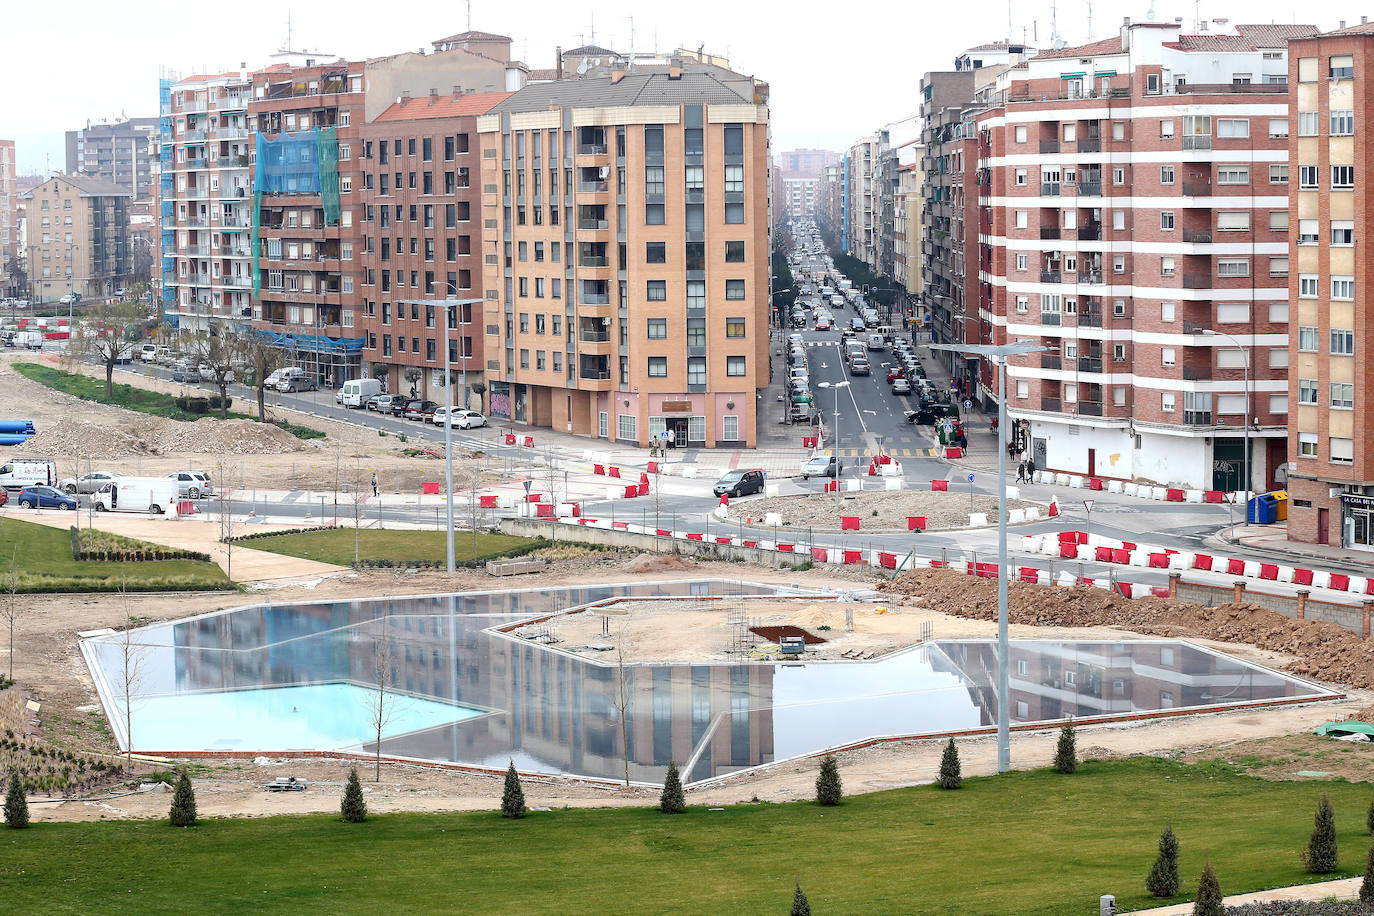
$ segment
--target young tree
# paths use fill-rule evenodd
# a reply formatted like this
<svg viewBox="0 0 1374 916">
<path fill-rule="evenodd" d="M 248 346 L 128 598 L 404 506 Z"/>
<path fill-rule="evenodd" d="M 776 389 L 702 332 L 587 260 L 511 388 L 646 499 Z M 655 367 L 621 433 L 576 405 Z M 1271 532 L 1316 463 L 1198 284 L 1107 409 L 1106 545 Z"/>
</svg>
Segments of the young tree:
<svg viewBox="0 0 1374 916">
<path fill-rule="evenodd" d="M 675 763 L 670 761 L 665 783 L 661 793 L 659 806 L 661 811 L 668 814 L 682 813 L 685 809 L 685 795 L 678 769 Z"/>
<path fill-rule="evenodd" d="M 622 744 L 623 776 L 626 787 L 630 786 L 630 741 L 628 727 L 628 713 L 633 701 L 632 674 L 628 661 L 631 644 L 626 627 L 623 622 L 617 627 L 617 638 L 615 658 L 616 670 L 615 694 L 612 698 L 612 704 L 619 715 Z"/>
<path fill-rule="evenodd" d="M 372 655 L 372 663 L 374 682 L 369 703 L 369 716 L 375 739 L 375 761 L 374 782 L 380 782 L 380 763 L 383 731 L 395 714 L 393 691 L 395 679 L 393 668 L 393 652 L 387 625 L 389 617 L 382 617 L 380 627 L 380 634 L 374 635 Z"/>
<path fill-rule="evenodd" d="M 119 690 L 123 700 L 123 710 L 126 744 L 126 766 L 132 768 L 132 749 L 133 745 L 132 728 L 133 707 L 135 700 L 141 692 L 144 680 L 144 647 L 135 641 L 133 635 L 134 620 L 130 615 L 118 644 L 116 676 Z"/>
<path fill-rule="evenodd" d="M 183 770 L 178 780 L 169 812 L 170 824 L 175 827 L 192 827 L 196 825 L 197 817 L 196 800 L 189 776 Z"/>
<path fill-rule="evenodd" d="M 1374 904 L 1374 845 L 1371 845 L 1364 874 L 1359 893 L 1359 899 L 1361 903 Z"/>
<path fill-rule="evenodd" d="M 1059 736 L 1054 762 L 1055 767 L 1060 773 L 1071 774 L 1077 769 L 1076 744 L 1076 735 L 1072 720 L 1068 720 L 1063 726 Z"/>
<path fill-rule="evenodd" d="M 842 784 L 837 762 L 834 756 L 827 754 L 822 761 L 816 783 L 817 802 L 824 806 L 834 806 L 840 804 L 842 797 Z"/>
<path fill-rule="evenodd" d="M 961 764 L 958 752 L 953 738 L 950 738 L 943 752 L 939 772 L 938 782 L 943 789 L 958 789 L 962 786 Z"/>
<path fill-rule="evenodd" d="M 524 817 L 527 811 L 522 787 L 512 759 L 506 772 L 501 805 L 502 815 L 507 818 L 517 819 Z"/>
<path fill-rule="evenodd" d="M 1147 890 L 1152 896 L 1161 898 L 1174 896 L 1178 893 L 1180 885 L 1178 858 L 1179 845 L 1176 837 L 1170 824 L 1161 834 L 1158 845 L 1158 854 L 1147 878 L 1146 884 Z"/>
<path fill-rule="evenodd" d="M 469 388 L 472 392 L 478 396 L 478 404 L 476 409 L 480 412 L 485 413 L 483 406 L 483 395 L 487 392 L 487 387 L 483 381 L 478 380 L 470 383 Z"/>
<path fill-rule="evenodd" d="M 1217 877 L 1209 861 L 1205 865 L 1199 882 L 1198 891 L 1193 910 L 1193 916 L 1225 916 L 1225 908 L 1221 891 Z"/>
<path fill-rule="evenodd" d="M 362 822 L 367 818 L 366 805 L 356 768 L 352 768 L 346 783 L 341 804 L 341 813 L 344 821 L 352 823 Z"/>
<path fill-rule="evenodd" d="M 406 381 L 410 383 L 411 396 L 415 398 L 419 393 L 416 388 L 417 383 L 422 379 L 422 372 L 419 368 L 413 367 L 408 367 L 404 372 L 404 377 Z"/>
<path fill-rule="evenodd" d="M 1305 867 L 1310 873 L 1319 874 L 1330 873 L 1336 869 L 1338 860 L 1338 850 L 1333 809 L 1327 796 L 1323 795 L 1319 803 L 1314 820 L 1314 827 L 1307 847 L 1302 856 Z"/>
<path fill-rule="evenodd" d="M 23 829 L 29 825 L 29 814 L 24 787 L 17 772 L 11 770 L 8 788 L 3 806 L 3 814 L 6 825 L 13 829 Z"/>
<path fill-rule="evenodd" d="M 383 392 L 389 392 L 390 365 L 384 362 L 379 361 L 371 363 L 371 370 L 372 378 L 378 380 Z"/>
<path fill-rule="evenodd" d="M 11 556 L 3 583 L 3 594 L 0 594 L 0 614 L 8 625 L 8 655 L 7 664 L 8 678 L 14 681 L 14 633 L 15 625 L 21 613 L 21 605 L 17 598 L 18 579 L 17 546 Z"/>
<path fill-rule="evenodd" d="M 197 336 L 191 346 L 191 357 L 197 364 L 210 370 L 209 380 L 218 391 L 220 400 L 219 414 L 221 419 L 226 419 L 228 410 L 228 387 L 234 376 L 235 366 L 243 363 L 240 336 L 225 329 L 212 326 L 207 333 Z"/>
<path fill-rule="evenodd" d="M 286 351 L 279 347 L 273 346 L 269 340 L 258 333 L 249 331 L 243 334 L 239 339 L 239 348 L 245 372 L 251 372 L 253 376 L 253 387 L 256 393 L 259 420 L 266 422 L 265 403 L 265 387 L 267 379 L 271 374 L 287 365 Z"/>
<path fill-rule="evenodd" d="M 808 899 L 800 886 L 799 880 L 795 880 L 795 886 L 794 895 L 790 912 L 791 916 L 811 916 L 811 910 Z"/>
<path fill-rule="evenodd" d="M 113 373 L 116 366 L 129 360 L 149 324 L 148 318 L 141 308 L 135 305 L 116 303 L 96 306 L 88 315 L 81 330 L 72 329 L 68 352 L 74 359 L 89 358 L 101 364 L 105 371 L 106 398 L 113 397 Z"/>
</svg>

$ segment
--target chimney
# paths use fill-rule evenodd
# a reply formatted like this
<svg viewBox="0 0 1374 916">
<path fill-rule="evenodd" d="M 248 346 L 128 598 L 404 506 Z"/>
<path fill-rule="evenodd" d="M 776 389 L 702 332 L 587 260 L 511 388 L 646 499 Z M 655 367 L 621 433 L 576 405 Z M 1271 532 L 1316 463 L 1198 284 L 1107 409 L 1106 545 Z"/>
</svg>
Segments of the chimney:
<svg viewBox="0 0 1374 916">
<path fill-rule="evenodd" d="M 556 74 L 556 80 L 562 81 L 563 75 L 563 55 L 561 46 L 556 46 L 556 64 L 555 68 Z"/>
<path fill-rule="evenodd" d="M 1346 20 L 1339 20 L 1338 30 L 1342 30 L 1346 28 Z"/>
<path fill-rule="evenodd" d="M 626 72 L 622 70 L 614 70 L 611 75 L 611 84 L 614 85 L 622 81 L 626 74 Z"/>
<path fill-rule="evenodd" d="M 433 98 L 437 97 L 438 93 L 436 87 L 431 87 L 429 91 L 429 95 Z"/>
</svg>

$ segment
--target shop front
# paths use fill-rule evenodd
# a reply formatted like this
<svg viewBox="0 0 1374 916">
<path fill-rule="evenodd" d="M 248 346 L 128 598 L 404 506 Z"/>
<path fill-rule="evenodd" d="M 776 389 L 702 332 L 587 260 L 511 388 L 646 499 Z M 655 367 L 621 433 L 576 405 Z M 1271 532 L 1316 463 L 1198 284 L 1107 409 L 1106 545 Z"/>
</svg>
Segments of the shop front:
<svg viewBox="0 0 1374 916">
<path fill-rule="evenodd" d="M 1342 530 L 1345 547 L 1356 549 L 1374 551 L 1374 496 L 1351 494 L 1341 494 Z"/>
</svg>

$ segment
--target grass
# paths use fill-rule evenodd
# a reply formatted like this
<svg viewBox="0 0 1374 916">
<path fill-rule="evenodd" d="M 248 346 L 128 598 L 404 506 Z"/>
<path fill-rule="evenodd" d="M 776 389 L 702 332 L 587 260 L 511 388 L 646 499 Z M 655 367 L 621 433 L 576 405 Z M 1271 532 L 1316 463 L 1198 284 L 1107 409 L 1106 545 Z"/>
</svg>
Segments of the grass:
<svg viewBox="0 0 1374 916">
<path fill-rule="evenodd" d="M 1338 878 L 1362 871 L 1369 840 L 1362 827 L 1369 785 L 1266 782 L 1238 775 L 1228 768 L 1137 758 L 1086 765 L 1072 777 L 1046 770 L 970 779 L 956 793 L 928 786 L 856 796 L 835 809 L 806 803 L 736 805 L 717 812 L 694 806 L 679 816 L 664 816 L 654 808 L 557 810 L 510 822 L 491 812 L 374 815 L 363 825 L 345 825 L 334 815 L 207 820 L 191 831 L 145 821 L 38 824 L 26 831 L 0 831 L 0 897 L 13 912 L 216 913 L 374 912 L 569 913 L 784 913 L 798 877 L 817 912 L 1053 916 L 1094 911 L 1099 894 L 1114 893 L 1123 911 L 1152 905 L 1142 888 L 1163 825 L 1170 820 L 1180 839 L 1185 893 L 1192 894 L 1205 857 L 1214 864 L 1226 894 L 1324 879 L 1304 874 L 1298 859 L 1321 791 L 1332 795 L 1343 852 Z"/>
<path fill-rule="evenodd" d="M 444 565 L 446 561 L 446 533 L 438 530 L 387 530 L 361 529 L 356 532 L 358 552 L 364 561 L 390 561 L 390 565 Z M 346 527 L 334 529 L 258 537 L 243 541 L 246 547 L 343 566 L 352 566 L 355 556 L 355 529 Z M 478 563 L 494 557 L 516 555 L 537 548 L 542 542 L 533 539 L 493 533 L 477 533 L 475 550 L 471 533 L 455 533 L 455 558 L 458 563 Z"/>
<path fill-rule="evenodd" d="M 0 587 L 5 587 L 12 556 L 15 560 L 19 592 L 66 592 L 115 591 L 122 587 L 130 591 L 160 591 L 222 589 L 231 585 L 224 573 L 215 563 L 195 560 L 167 560 L 136 562 L 107 561 L 77 561 L 73 559 L 70 531 L 66 528 L 56 528 L 7 517 L 0 519 Z M 150 543 L 148 549 L 158 549 Z"/>
<path fill-rule="evenodd" d="M 218 411 L 202 414 L 186 411 L 176 405 L 174 396 L 122 383 L 113 384 L 113 397 L 106 397 L 104 380 L 30 363 L 17 363 L 12 367 L 25 377 L 58 391 L 89 401 L 116 406 L 146 414 L 176 420 L 194 422 L 208 416 L 218 416 Z M 274 424 L 297 438 L 304 439 L 324 438 L 326 433 L 305 426 L 279 421 Z M 255 415 L 229 411 L 228 418 L 259 421 Z"/>
</svg>

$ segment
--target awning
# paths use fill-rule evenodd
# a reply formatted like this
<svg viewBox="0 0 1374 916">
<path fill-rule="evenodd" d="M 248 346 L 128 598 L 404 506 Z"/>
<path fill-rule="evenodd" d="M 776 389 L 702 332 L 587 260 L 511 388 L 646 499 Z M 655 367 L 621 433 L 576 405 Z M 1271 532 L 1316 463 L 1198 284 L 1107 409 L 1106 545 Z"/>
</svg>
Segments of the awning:
<svg viewBox="0 0 1374 916">
<path fill-rule="evenodd" d="M 1104 71 L 1094 71 L 1094 77 L 1108 77 L 1117 75 L 1117 71 L 1113 70 L 1106 70 Z"/>
<path fill-rule="evenodd" d="M 1086 76 L 1086 71 L 1080 71 L 1078 72 L 1068 72 L 1060 74 L 1061 79 L 1081 78 Z"/>
</svg>

